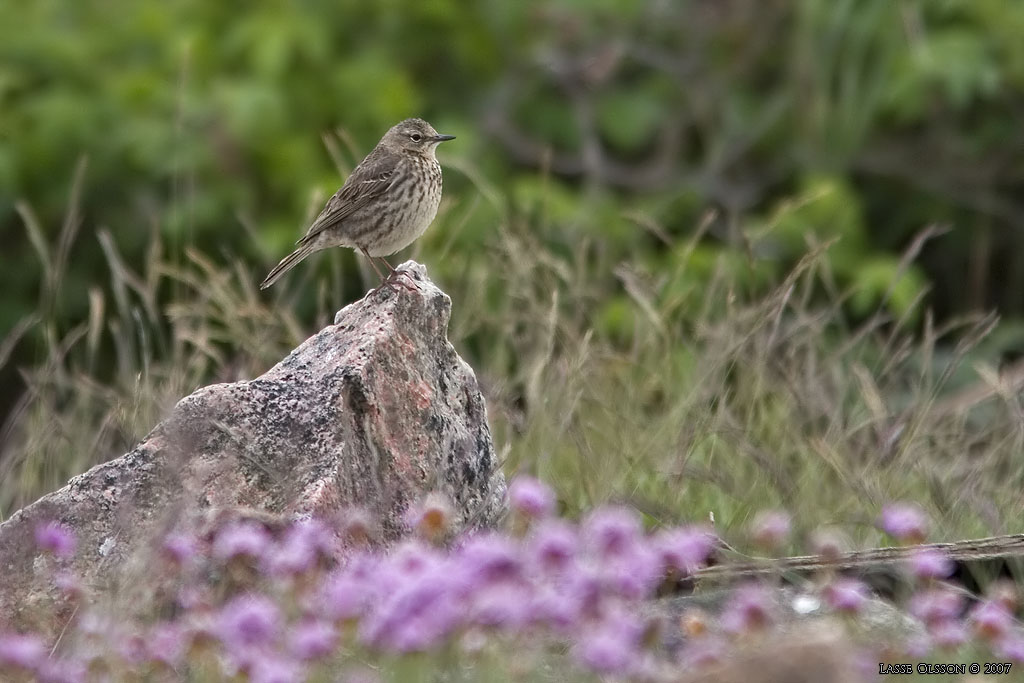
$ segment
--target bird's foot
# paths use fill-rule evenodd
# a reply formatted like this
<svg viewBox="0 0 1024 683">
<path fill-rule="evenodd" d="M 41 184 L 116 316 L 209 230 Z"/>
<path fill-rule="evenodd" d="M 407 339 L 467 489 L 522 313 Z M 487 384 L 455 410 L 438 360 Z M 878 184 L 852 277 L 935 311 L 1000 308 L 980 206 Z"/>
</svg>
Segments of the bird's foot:
<svg viewBox="0 0 1024 683">
<path fill-rule="evenodd" d="M 377 291 L 385 287 L 397 293 L 403 288 L 409 291 L 419 291 L 418 284 L 407 271 L 393 271 L 386 277 L 382 277 L 380 285 L 372 291 Z M 402 275 L 406 276 L 405 280 L 402 279 Z"/>
<path fill-rule="evenodd" d="M 408 291 L 420 291 L 416 282 L 408 271 L 392 270 L 383 283 L 387 285 L 397 292 L 396 286 L 400 285 Z M 405 281 L 401 278 L 405 275 Z"/>
</svg>

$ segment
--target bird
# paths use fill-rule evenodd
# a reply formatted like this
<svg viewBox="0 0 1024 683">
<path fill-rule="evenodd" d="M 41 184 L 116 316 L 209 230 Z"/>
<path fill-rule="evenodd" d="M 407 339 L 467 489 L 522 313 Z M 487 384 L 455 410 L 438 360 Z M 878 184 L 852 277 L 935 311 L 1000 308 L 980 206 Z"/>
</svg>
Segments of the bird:
<svg viewBox="0 0 1024 683">
<path fill-rule="evenodd" d="M 341 187 L 328 201 L 319 215 L 297 243 L 298 247 L 275 266 L 260 285 L 261 290 L 269 287 L 310 254 L 329 247 L 342 246 L 358 250 L 367 258 L 383 285 L 393 286 L 398 273 L 384 257 L 403 249 L 424 233 L 436 216 L 442 193 L 442 171 L 435 154 L 437 145 L 456 137 L 438 133 L 428 122 L 419 118 L 408 118 L 391 127 L 374 148 L 356 167 Z M 390 272 L 386 278 L 376 263 L 379 258 Z"/>
</svg>

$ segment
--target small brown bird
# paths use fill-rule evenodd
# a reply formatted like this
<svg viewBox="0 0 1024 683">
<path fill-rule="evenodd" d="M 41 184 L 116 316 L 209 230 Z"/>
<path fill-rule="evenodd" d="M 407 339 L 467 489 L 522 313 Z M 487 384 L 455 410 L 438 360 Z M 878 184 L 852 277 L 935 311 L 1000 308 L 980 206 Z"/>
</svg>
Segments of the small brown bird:
<svg viewBox="0 0 1024 683">
<path fill-rule="evenodd" d="M 455 136 L 439 134 L 427 121 L 412 117 L 392 127 L 369 154 L 354 170 L 341 188 L 329 201 L 298 244 L 298 248 L 279 263 L 259 286 L 266 289 L 311 253 L 330 247 L 343 246 L 358 249 L 367 257 L 383 284 L 392 284 L 396 271 L 383 257 L 401 250 L 423 234 L 436 216 L 442 192 L 442 171 L 435 155 L 436 145 Z M 379 258 L 391 272 L 385 279 L 375 262 Z"/>
</svg>

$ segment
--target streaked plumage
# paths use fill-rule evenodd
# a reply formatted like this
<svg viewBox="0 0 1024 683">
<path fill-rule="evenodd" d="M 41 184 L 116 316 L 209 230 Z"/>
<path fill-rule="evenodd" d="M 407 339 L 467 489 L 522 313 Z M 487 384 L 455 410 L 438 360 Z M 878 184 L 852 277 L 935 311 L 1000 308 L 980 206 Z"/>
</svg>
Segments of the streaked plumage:
<svg viewBox="0 0 1024 683">
<path fill-rule="evenodd" d="M 431 125 L 422 119 L 412 118 L 401 122 L 390 129 L 365 159 L 357 166 L 341 188 L 329 201 L 298 244 L 298 248 L 279 263 L 261 284 L 261 289 L 267 288 L 311 253 L 330 247 L 341 246 L 358 249 L 366 255 L 383 282 L 390 282 L 395 270 L 382 258 L 408 246 L 426 230 L 436 215 L 442 192 L 442 172 L 434 152 L 438 143 L 455 138 L 448 135 L 439 135 Z M 385 279 L 374 262 L 379 257 L 392 273 Z"/>
</svg>

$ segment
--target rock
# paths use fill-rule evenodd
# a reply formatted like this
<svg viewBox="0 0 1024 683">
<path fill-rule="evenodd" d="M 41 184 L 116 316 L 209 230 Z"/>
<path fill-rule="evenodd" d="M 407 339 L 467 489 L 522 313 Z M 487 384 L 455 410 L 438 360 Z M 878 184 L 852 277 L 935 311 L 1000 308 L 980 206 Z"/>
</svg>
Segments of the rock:
<svg viewBox="0 0 1024 683">
<path fill-rule="evenodd" d="M 410 261 L 400 268 L 416 287 L 380 288 L 337 313 L 335 324 L 318 332 L 261 377 L 248 381 L 204 387 L 179 402 L 170 415 L 130 452 L 73 478 L 68 485 L 15 513 L 0 526 L 0 628 L 45 626 L 38 617 L 43 612 L 59 617 L 50 559 L 36 549 L 33 530 L 42 522 L 57 521 L 76 535 L 77 548 L 65 567 L 85 585 L 101 593 L 120 590 L 145 553 L 162 531 L 227 509 L 242 508 L 279 518 L 326 515 L 350 505 L 363 506 L 380 520 L 385 540 L 402 534 L 404 511 L 428 492 L 438 492 L 450 499 L 457 528 L 492 525 L 504 513 L 505 481 L 498 467 L 486 416 L 485 404 L 472 369 L 459 357 L 446 337 L 452 301 L 429 280 L 423 267 Z"/>
</svg>

